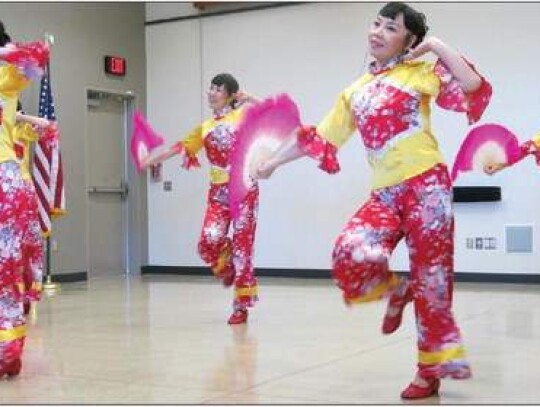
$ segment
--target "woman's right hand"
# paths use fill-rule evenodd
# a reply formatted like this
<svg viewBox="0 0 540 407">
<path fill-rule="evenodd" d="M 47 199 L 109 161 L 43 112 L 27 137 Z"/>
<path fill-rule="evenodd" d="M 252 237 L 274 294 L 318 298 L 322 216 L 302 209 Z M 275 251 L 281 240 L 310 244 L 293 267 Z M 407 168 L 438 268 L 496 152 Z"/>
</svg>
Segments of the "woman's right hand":
<svg viewBox="0 0 540 407">
<path fill-rule="evenodd" d="M 507 164 L 503 163 L 492 163 L 490 164 L 486 164 L 483 169 L 486 174 L 491 175 L 496 174 L 494 173 L 498 172 L 507 167 Z"/>
<path fill-rule="evenodd" d="M 155 160 L 153 160 L 150 154 L 145 157 L 141 159 L 141 168 L 145 170 L 149 168 L 149 167 L 153 165 Z"/>
<path fill-rule="evenodd" d="M 277 167 L 271 159 L 267 159 L 267 160 L 262 161 L 258 166 L 255 174 L 257 179 L 268 179 L 273 173 L 276 169 Z"/>
</svg>

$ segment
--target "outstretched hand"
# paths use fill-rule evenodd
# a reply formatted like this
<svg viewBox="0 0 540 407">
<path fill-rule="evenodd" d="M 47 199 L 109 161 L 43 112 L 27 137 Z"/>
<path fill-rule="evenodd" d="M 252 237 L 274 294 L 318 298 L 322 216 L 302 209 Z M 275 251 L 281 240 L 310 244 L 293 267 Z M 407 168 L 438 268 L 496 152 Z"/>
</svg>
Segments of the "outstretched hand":
<svg viewBox="0 0 540 407">
<path fill-rule="evenodd" d="M 486 164 L 483 169 L 486 174 L 491 175 L 496 174 L 494 173 L 498 172 L 507 167 L 507 165 L 503 163 L 493 163 L 491 164 Z"/>
<path fill-rule="evenodd" d="M 153 158 L 151 154 L 149 154 L 140 160 L 141 170 L 146 170 L 152 166 L 160 163 L 159 162 L 159 161 L 154 158 Z"/>
<path fill-rule="evenodd" d="M 254 174 L 257 179 L 266 179 L 270 178 L 270 177 L 276 169 L 277 167 L 270 161 L 272 160 L 265 160 L 261 162 L 260 162 Z"/>
</svg>

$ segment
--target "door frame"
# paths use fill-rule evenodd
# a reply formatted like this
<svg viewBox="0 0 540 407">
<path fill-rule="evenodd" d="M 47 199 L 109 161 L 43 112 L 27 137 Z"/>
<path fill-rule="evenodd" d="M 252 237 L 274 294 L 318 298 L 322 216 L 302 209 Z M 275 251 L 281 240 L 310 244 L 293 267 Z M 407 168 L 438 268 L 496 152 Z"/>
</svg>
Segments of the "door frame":
<svg viewBox="0 0 540 407">
<path fill-rule="evenodd" d="M 124 107 L 123 128 L 124 145 L 123 158 L 123 172 L 122 177 L 126 182 L 128 186 L 127 198 L 122 202 L 123 232 L 123 273 L 129 275 L 136 269 L 140 269 L 141 261 L 140 245 L 135 245 L 131 236 L 141 236 L 141 226 L 134 220 L 138 218 L 136 211 L 139 206 L 137 202 L 141 201 L 141 189 L 136 187 L 137 174 L 130 165 L 129 154 L 129 142 L 132 129 L 132 118 L 136 108 L 137 96 L 131 91 L 121 91 L 88 86 L 84 90 L 84 147 L 85 183 L 84 194 L 85 192 L 86 214 L 85 224 L 86 230 L 86 262 L 89 278 L 92 278 L 91 267 L 90 215 L 90 195 L 88 191 L 90 186 L 90 161 L 88 155 L 88 124 L 89 120 L 88 103 L 90 92 L 105 94 L 122 99 Z"/>
</svg>

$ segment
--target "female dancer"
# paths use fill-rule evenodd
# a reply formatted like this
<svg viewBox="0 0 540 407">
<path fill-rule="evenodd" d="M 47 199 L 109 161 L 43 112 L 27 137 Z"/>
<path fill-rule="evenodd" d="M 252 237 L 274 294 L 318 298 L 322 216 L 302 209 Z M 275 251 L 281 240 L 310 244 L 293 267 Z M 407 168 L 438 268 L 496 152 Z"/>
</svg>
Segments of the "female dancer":
<svg viewBox="0 0 540 407">
<path fill-rule="evenodd" d="M 48 58 L 48 49 L 41 44 L 34 43 L 28 46 L 10 44 L 10 38 L 5 32 L 3 24 L 0 23 L 0 59 L 9 63 L 0 66 L 0 110 L 1 114 L 0 141 L 0 346 L 0 377 L 7 375 L 11 376 L 19 374 L 22 365 L 21 359 L 26 333 L 26 325 L 23 313 L 23 299 L 25 295 L 23 281 L 23 243 L 29 241 L 28 235 L 31 231 L 30 224 L 37 216 L 37 208 L 34 192 L 23 179 L 13 140 L 13 132 L 16 122 L 16 112 L 19 93 L 31 82 L 27 75 L 41 73 Z M 35 285 L 33 292 L 25 293 L 39 299 L 40 287 Z M 41 248 L 36 247 L 35 258 L 42 257 Z"/>
<path fill-rule="evenodd" d="M 15 154 L 20 165 L 21 175 L 23 179 L 27 184 L 27 188 L 34 191 L 34 201 L 37 197 L 32 179 L 30 157 L 31 143 L 42 139 L 46 139 L 53 143 L 57 138 L 57 132 L 56 125 L 43 118 L 26 115 L 19 108 L 16 117 L 16 124 L 13 130 L 13 139 Z M 23 277 L 25 289 L 24 308 L 24 314 L 29 315 L 32 302 L 40 301 L 39 295 L 43 278 L 43 240 L 37 212 L 35 212 L 35 217 L 30 221 L 29 230 L 23 243 L 22 249 L 23 257 Z M 37 200 L 35 204 L 37 208 Z"/>
<path fill-rule="evenodd" d="M 258 200 L 258 187 L 256 183 L 244 200 L 241 217 L 234 222 L 232 240 L 228 235 L 231 219 L 228 194 L 229 168 L 229 159 L 236 135 L 236 129 L 243 114 L 243 108 L 246 102 L 254 101 L 253 97 L 240 93 L 238 83 L 232 75 L 223 73 L 216 76 L 212 79 L 208 95 L 208 103 L 213 112 L 213 117 L 207 120 L 193 130 L 181 141 L 175 144 L 163 153 L 146 161 L 145 166 L 155 165 L 175 155 L 183 156 L 183 167 L 187 169 L 199 165 L 196 155 L 203 147 L 211 165 L 210 172 L 210 185 L 206 212 L 198 245 L 198 251 L 203 261 L 210 266 L 215 276 L 221 279 L 225 287 L 235 284 L 235 294 L 233 304 L 233 312 L 228 321 L 229 325 L 245 323 L 248 317 L 247 307 L 253 307 L 258 298 L 257 294 L 258 288 L 252 262 Z"/>
<path fill-rule="evenodd" d="M 418 371 L 413 381 L 400 395 L 404 398 L 422 398 L 437 394 L 441 378 L 448 377 L 459 379 L 471 377 L 460 333 L 451 311 L 453 283 L 453 222 L 451 181 L 436 141 L 430 129 L 430 100 L 435 97 L 437 104 L 443 108 L 466 113 L 471 123 L 479 119 L 490 99 L 491 87 L 460 55 L 437 37 L 424 38 L 427 31 L 425 16 L 404 3 L 386 4 L 373 22 L 368 35 L 369 49 L 373 59 L 368 72 L 341 93 L 334 107 L 317 127 L 302 127 L 269 159 L 258 167 L 259 178 L 268 178 L 278 166 L 306 155 L 321 161 L 320 168 L 332 174 L 340 169 L 335 153 L 349 138 L 356 127 L 361 135 L 373 171 L 372 192 L 369 199 L 352 218 L 338 237 L 333 252 L 333 277 L 342 291 L 346 304 L 366 302 L 390 295 L 389 306 L 383 327 L 385 333 L 393 332 L 400 325 L 403 308 L 407 302 L 414 301 L 418 332 Z M 410 280 L 402 279 L 388 269 L 389 256 L 402 238 L 406 239 L 410 254 L 411 271 Z M 439 59 L 435 64 L 411 60 L 428 52 L 434 53 Z"/>
</svg>

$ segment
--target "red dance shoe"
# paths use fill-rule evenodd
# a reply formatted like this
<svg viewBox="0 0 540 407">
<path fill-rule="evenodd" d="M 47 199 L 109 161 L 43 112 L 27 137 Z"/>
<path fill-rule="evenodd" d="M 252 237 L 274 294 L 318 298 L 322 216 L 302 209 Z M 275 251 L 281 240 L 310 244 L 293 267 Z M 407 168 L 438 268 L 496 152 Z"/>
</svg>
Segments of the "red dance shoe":
<svg viewBox="0 0 540 407">
<path fill-rule="evenodd" d="M 22 363 L 20 358 L 17 358 L 8 365 L 3 368 L 0 372 L 0 377 L 2 377 L 6 375 L 10 377 L 19 375 L 20 372 L 22 367 Z"/>
<path fill-rule="evenodd" d="M 392 333 L 396 331 L 400 326 L 402 322 L 402 318 L 404 309 L 408 302 L 412 301 L 412 291 L 408 287 L 405 295 L 401 295 L 397 292 L 395 292 L 391 295 L 389 299 L 387 309 L 383 321 L 382 327 L 381 329 L 383 334 L 387 335 Z"/>
<path fill-rule="evenodd" d="M 397 311 L 397 313 L 392 316 L 389 315 L 388 310 L 384 317 L 382 328 L 382 332 L 385 336 L 391 334 L 397 330 L 400 326 L 402 322 L 402 317 L 403 313 L 406 303 L 403 303 L 401 307 Z M 390 310 L 390 305 L 389 308 Z"/>
<path fill-rule="evenodd" d="M 407 388 L 401 392 L 401 399 L 420 399 L 427 398 L 433 396 L 437 396 L 440 386 L 440 379 L 431 379 L 428 383 L 427 387 L 419 386 L 411 382 Z"/>
<path fill-rule="evenodd" d="M 229 287 L 234 283 L 235 277 L 235 272 L 233 268 L 231 271 L 224 274 L 222 281 L 223 286 L 225 287 Z"/>
<path fill-rule="evenodd" d="M 31 307 L 31 303 L 29 302 L 24 302 L 23 305 L 24 310 L 24 314 L 25 316 L 29 315 Z"/>
<path fill-rule="evenodd" d="M 230 317 L 228 321 L 228 324 L 233 325 L 238 324 L 242 324 L 246 322 L 248 318 L 248 311 L 244 309 L 238 309 L 233 312 Z"/>
</svg>

